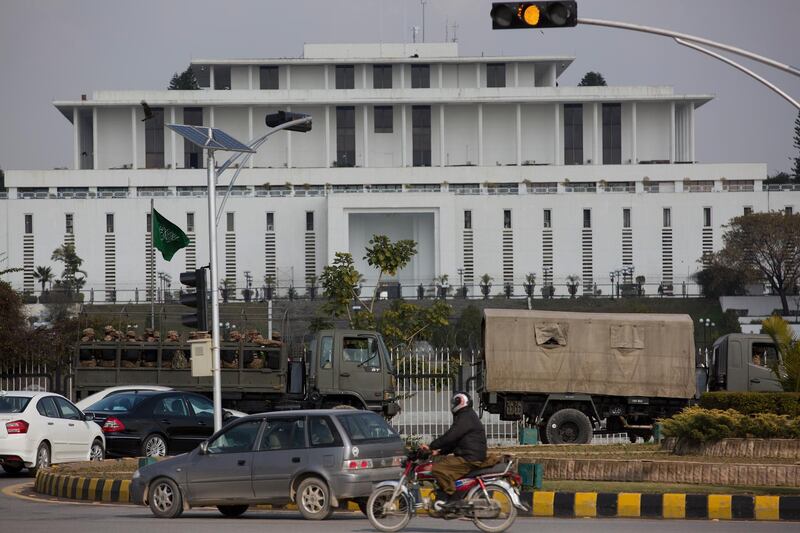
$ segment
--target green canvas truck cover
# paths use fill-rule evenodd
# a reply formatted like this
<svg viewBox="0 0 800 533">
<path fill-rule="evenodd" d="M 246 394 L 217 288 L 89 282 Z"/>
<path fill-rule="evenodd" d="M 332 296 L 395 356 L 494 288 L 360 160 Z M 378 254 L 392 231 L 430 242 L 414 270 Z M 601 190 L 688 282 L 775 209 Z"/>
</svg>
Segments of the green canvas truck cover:
<svg viewBox="0 0 800 533">
<path fill-rule="evenodd" d="M 484 355 L 485 363 L 484 386 L 486 392 L 580 393 L 604 395 L 676 398 L 688 399 L 695 395 L 695 367 L 693 321 L 688 315 L 648 314 L 580 313 L 521 310 L 485 309 L 484 314 Z"/>
</svg>

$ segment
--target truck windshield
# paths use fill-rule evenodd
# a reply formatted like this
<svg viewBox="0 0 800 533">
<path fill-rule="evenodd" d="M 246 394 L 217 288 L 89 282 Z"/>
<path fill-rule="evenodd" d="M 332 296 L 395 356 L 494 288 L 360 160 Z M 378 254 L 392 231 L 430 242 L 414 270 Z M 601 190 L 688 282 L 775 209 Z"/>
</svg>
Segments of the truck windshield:
<svg viewBox="0 0 800 533">
<path fill-rule="evenodd" d="M 351 443 L 356 444 L 372 441 L 395 439 L 399 438 L 399 436 L 392 427 L 388 425 L 384 419 L 375 413 L 367 412 L 342 415 L 338 418 L 340 422 L 349 436 Z"/>
<path fill-rule="evenodd" d="M 382 337 L 378 337 L 379 346 L 381 351 L 384 355 L 386 368 L 389 374 L 394 374 L 395 372 L 394 366 L 393 366 L 391 354 L 387 348 Z"/>
<path fill-rule="evenodd" d="M 14 396 L 0 396 L 0 413 L 20 413 L 24 411 L 31 399 L 30 397 Z"/>
</svg>

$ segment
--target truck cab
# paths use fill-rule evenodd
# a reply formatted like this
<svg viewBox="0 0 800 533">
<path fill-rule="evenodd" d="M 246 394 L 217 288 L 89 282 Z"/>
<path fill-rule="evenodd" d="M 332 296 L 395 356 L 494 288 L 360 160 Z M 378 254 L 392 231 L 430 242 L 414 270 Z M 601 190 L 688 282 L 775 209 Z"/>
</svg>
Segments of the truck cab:
<svg viewBox="0 0 800 533">
<path fill-rule="evenodd" d="M 769 335 L 761 334 L 745 334 L 733 333 L 721 337 L 714 343 L 710 363 L 708 387 L 710 391 L 752 392 L 773 391 L 782 391 L 781 385 L 772 369 L 780 361 L 780 356 L 773 341 Z"/>
<path fill-rule="evenodd" d="M 387 416 L 392 416 L 399 411 L 399 406 L 395 403 L 396 389 L 396 381 L 395 372 L 389 352 L 380 334 L 374 331 L 358 330 L 323 330 L 315 334 L 308 346 L 306 358 L 308 382 L 307 390 L 309 398 L 321 400 L 323 406 L 332 407 L 341 403 L 380 412 Z"/>
</svg>

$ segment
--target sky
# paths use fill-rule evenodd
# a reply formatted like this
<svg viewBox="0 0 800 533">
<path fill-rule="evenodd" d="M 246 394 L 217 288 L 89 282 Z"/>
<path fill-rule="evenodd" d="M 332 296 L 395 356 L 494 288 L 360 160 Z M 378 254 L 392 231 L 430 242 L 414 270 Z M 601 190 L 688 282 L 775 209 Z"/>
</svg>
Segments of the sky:
<svg viewBox="0 0 800 533">
<path fill-rule="evenodd" d="M 258 58 L 302 56 L 303 43 L 384 42 L 411 42 L 413 26 L 422 26 L 421 0 L 0 0 L 0 169 L 47 169 L 72 166 L 72 125 L 52 105 L 53 100 L 76 100 L 97 90 L 165 89 L 173 73 L 184 70 L 192 58 Z M 581 26 L 571 29 L 492 31 L 489 16 L 491 2 L 484 0 L 427 0 L 425 7 L 425 42 L 444 42 L 446 27 L 454 25 L 461 55 L 573 55 L 577 59 L 560 79 L 560 86 L 576 85 L 587 70 L 601 71 L 610 85 L 671 85 L 679 93 L 716 95 L 696 113 L 696 158 L 703 163 L 767 163 L 769 174 L 790 168 L 790 157 L 799 155 L 792 142 L 796 109 L 754 80 L 724 64 L 661 37 L 620 30 Z M 797 28 L 800 23 L 800 0 L 578 0 L 579 16 L 650 25 L 701 36 L 744 48 L 789 64 L 800 65 L 800 49 Z M 742 62 L 800 100 L 800 78 L 741 58 Z"/>
</svg>

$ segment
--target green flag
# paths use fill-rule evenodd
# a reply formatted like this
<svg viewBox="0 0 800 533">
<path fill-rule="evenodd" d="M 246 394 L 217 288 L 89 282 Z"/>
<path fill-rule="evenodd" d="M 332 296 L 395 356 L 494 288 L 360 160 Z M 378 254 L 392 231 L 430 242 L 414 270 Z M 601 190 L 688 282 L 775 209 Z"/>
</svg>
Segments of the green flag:
<svg viewBox="0 0 800 533">
<path fill-rule="evenodd" d="M 170 261 L 174 254 L 180 249 L 189 245 L 190 241 L 184 232 L 177 226 L 164 217 L 153 208 L 153 219 L 152 223 L 153 227 L 153 241 L 154 247 L 161 251 L 162 256 L 165 260 Z"/>
</svg>

